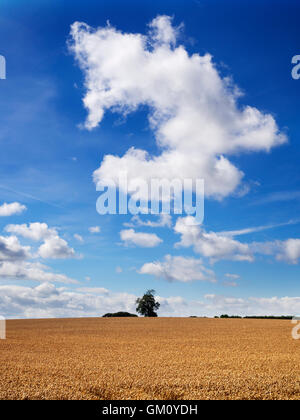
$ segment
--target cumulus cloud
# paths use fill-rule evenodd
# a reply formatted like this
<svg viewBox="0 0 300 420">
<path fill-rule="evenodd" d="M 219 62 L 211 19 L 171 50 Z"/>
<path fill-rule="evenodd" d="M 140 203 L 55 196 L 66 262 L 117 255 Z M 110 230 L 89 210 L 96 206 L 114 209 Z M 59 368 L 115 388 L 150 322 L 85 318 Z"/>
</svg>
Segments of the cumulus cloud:
<svg viewBox="0 0 300 420">
<path fill-rule="evenodd" d="M 126 311 L 131 312 L 135 312 L 135 302 L 136 296 L 125 293 L 114 293 L 99 289 L 96 294 L 94 289 L 85 291 L 81 290 L 70 291 L 64 288 L 58 288 L 52 284 L 48 283 L 44 283 L 36 287 L 8 286 L 0 286 L 0 313 L 9 318 L 71 317 L 92 316 L 100 316 L 107 312 Z"/>
<path fill-rule="evenodd" d="M 149 107 L 149 122 L 156 139 L 159 154 L 151 155 L 147 151 L 134 147 L 130 148 L 123 156 L 106 155 L 100 167 L 94 173 L 95 184 L 102 185 L 104 179 L 113 179 L 117 185 L 126 172 L 129 179 L 129 191 L 133 192 L 134 188 L 131 182 L 142 175 L 147 182 L 154 178 L 173 180 L 173 179 L 204 178 L 206 187 L 206 196 L 220 199 L 235 191 L 244 175 L 228 158 L 236 152 L 267 151 L 286 142 L 286 136 L 280 132 L 273 116 L 250 106 L 239 106 L 240 90 L 227 78 L 223 78 L 218 72 L 210 54 L 201 55 L 197 54 L 190 55 L 184 46 L 177 43 L 178 29 L 173 27 L 171 18 L 167 16 L 158 16 L 150 24 L 149 33 L 145 35 L 121 32 L 110 25 L 94 29 L 84 23 L 76 22 L 71 26 L 71 40 L 69 46 L 84 74 L 86 92 L 83 102 L 88 114 L 85 124 L 86 128 L 93 129 L 101 122 L 107 110 L 117 111 L 125 115 L 136 110 L 141 104 Z"/>
<path fill-rule="evenodd" d="M 264 297 L 259 298 L 255 297 L 243 298 L 231 297 L 213 294 L 209 294 L 204 296 L 207 301 L 206 309 L 214 309 L 217 314 L 228 313 L 226 314 L 234 315 L 234 314 L 247 316 L 254 315 L 258 316 L 263 315 L 271 316 L 274 315 L 295 315 L 299 313 L 300 309 L 300 297 L 272 297 L 268 298 Z"/>
<path fill-rule="evenodd" d="M 176 245 L 176 247 L 188 247 L 192 246 L 196 252 L 208 258 L 213 262 L 218 260 L 225 259 L 240 261 L 253 261 L 254 259 L 252 251 L 248 244 L 242 243 L 228 236 L 224 236 L 213 232 L 207 232 L 199 225 L 193 224 L 194 222 L 192 215 L 184 218 L 178 218 L 174 230 L 177 233 L 181 235 L 181 240 Z"/>
<path fill-rule="evenodd" d="M 10 236 L 8 237 L 0 236 L 0 263 L 4 261 L 10 261 L 23 260 L 30 257 L 30 247 L 26 246 L 22 246 L 16 236 Z"/>
<path fill-rule="evenodd" d="M 44 243 L 39 247 L 38 253 L 42 258 L 61 259 L 72 258 L 76 255 L 74 249 L 69 247 L 67 242 L 63 239 L 58 236 L 54 236 L 49 238 L 45 239 Z"/>
<path fill-rule="evenodd" d="M 298 264 L 300 257 L 300 239 L 291 238 L 283 241 L 278 240 L 266 242 L 262 243 L 256 242 L 252 244 L 253 249 L 254 249 L 259 253 L 267 255 L 275 255 L 275 257 L 278 261 L 282 261 L 286 262 L 290 264 Z"/>
<path fill-rule="evenodd" d="M 0 206 L 0 217 L 5 216 L 9 216 L 17 214 L 21 214 L 22 212 L 26 210 L 26 206 L 21 204 L 17 202 L 12 202 L 14 203 L 4 203 L 1 205 Z"/>
<path fill-rule="evenodd" d="M 23 261 L 7 261 L 0 263 L 0 279 L 28 280 L 42 282 L 57 282 L 69 284 L 73 283 L 77 283 L 77 281 L 63 274 L 58 274 L 50 271 L 49 267 L 37 262 Z"/>
<path fill-rule="evenodd" d="M 89 227 L 90 234 L 91 233 L 100 233 L 101 230 L 99 226 L 92 226 L 94 227 Z"/>
<path fill-rule="evenodd" d="M 177 247 L 193 247 L 195 252 L 210 259 L 211 263 L 224 259 L 236 261 L 246 261 L 253 262 L 255 254 L 266 255 L 272 256 L 278 261 L 283 261 L 292 264 L 298 264 L 300 257 L 300 239 L 290 238 L 286 240 L 278 240 L 262 242 L 257 242 L 243 243 L 233 238 L 234 231 L 238 236 L 248 229 L 216 233 L 214 232 L 207 232 L 200 226 L 195 224 L 194 217 L 190 216 L 187 217 L 181 217 L 177 219 L 174 229 L 175 233 L 180 234 L 181 238 L 179 242 L 174 245 Z"/>
<path fill-rule="evenodd" d="M 13 233 L 22 237 L 36 241 L 41 241 L 52 236 L 57 236 L 57 231 L 48 227 L 47 223 L 34 222 L 36 223 L 24 224 L 11 224 L 6 226 L 5 229 L 6 232 Z"/>
<path fill-rule="evenodd" d="M 53 228 L 49 228 L 47 224 L 43 223 L 35 222 L 35 223 L 15 225 L 10 224 L 5 227 L 5 231 L 36 241 L 43 241 L 43 244 L 39 248 L 38 255 L 44 258 L 60 259 L 71 258 L 75 256 L 75 252 L 73 248 L 69 247 L 68 243 L 63 239 L 59 237 L 57 230 Z"/>
<path fill-rule="evenodd" d="M 36 241 L 44 241 L 42 245 L 38 248 L 38 252 L 32 252 L 30 246 L 23 246 L 15 235 L 7 236 L 0 236 L 0 279 L 5 279 L 28 280 L 42 282 L 51 282 L 76 283 L 77 281 L 65 275 L 51 272 L 50 268 L 38 262 L 29 261 L 38 257 L 47 258 L 66 258 L 74 255 L 74 250 L 68 247 L 67 242 L 60 238 L 55 229 L 49 229 L 46 224 L 35 223 L 28 225 L 9 225 L 4 229 L 8 232 L 12 232 L 29 239 Z"/>
<path fill-rule="evenodd" d="M 176 256 L 166 255 L 163 261 L 158 261 L 144 264 L 139 271 L 139 273 L 144 274 L 149 274 L 170 281 L 189 282 L 197 280 L 214 282 L 216 281 L 214 272 L 204 267 L 201 259 L 189 258 L 180 256 Z"/>
<path fill-rule="evenodd" d="M 155 234 L 151 233 L 137 232 L 133 229 L 125 229 L 120 231 L 120 237 L 124 244 L 128 246 L 129 245 L 133 245 L 142 247 L 146 247 L 150 248 L 158 246 L 159 244 L 163 242 L 161 238 L 160 238 Z"/>
</svg>

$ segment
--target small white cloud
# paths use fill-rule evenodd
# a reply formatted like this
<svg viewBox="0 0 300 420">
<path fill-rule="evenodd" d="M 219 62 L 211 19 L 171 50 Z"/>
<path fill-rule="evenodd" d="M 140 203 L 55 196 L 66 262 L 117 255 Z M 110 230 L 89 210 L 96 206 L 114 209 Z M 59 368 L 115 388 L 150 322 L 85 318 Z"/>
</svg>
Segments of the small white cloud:
<svg viewBox="0 0 300 420">
<path fill-rule="evenodd" d="M 279 250 L 276 256 L 277 260 L 281 261 L 285 261 L 292 264 L 298 264 L 300 257 L 300 239 L 292 239 L 292 238 L 285 241 L 278 242 L 279 248 Z"/>
<path fill-rule="evenodd" d="M 30 247 L 26 246 L 22 246 L 16 236 L 10 236 L 8 237 L 0 236 L 0 268 L 3 264 L 3 262 L 10 261 L 15 261 L 24 260 L 30 257 Z"/>
<path fill-rule="evenodd" d="M 144 274 L 149 274 L 170 281 L 190 282 L 195 280 L 215 282 L 216 281 L 214 272 L 204 267 L 201 259 L 189 258 L 180 256 L 176 256 L 166 255 L 162 262 L 158 261 L 144 264 L 139 271 L 139 273 Z"/>
<path fill-rule="evenodd" d="M 84 240 L 82 236 L 78 234 L 74 234 L 74 237 L 78 242 L 83 243 L 84 243 Z"/>
<path fill-rule="evenodd" d="M 193 246 L 195 251 L 196 252 L 208 258 L 213 262 L 224 259 L 240 261 L 248 261 L 252 262 L 254 259 L 253 254 L 248 244 L 242 243 L 229 236 L 225 236 L 212 232 L 207 232 L 200 226 L 193 223 L 194 218 L 190 216 L 183 218 L 178 218 L 174 228 L 175 232 L 181 235 L 181 240 L 176 245 L 176 247 L 186 247 Z"/>
<path fill-rule="evenodd" d="M 136 227 L 134 226 L 140 227 L 142 226 L 154 228 L 159 227 L 169 227 L 169 229 L 172 225 L 172 219 L 171 215 L 167 214 L 161 214 L 158 219 L 157 221 L 149 220 L 145 220 L 145 221 L 140 218 L 140 216 L 136 215 L 131 218 L 131 222 L 127 223 L 124 223 L 124 226 L 131 227 Z"/>
<path fill-rule="evenodd" d="M 75 252 L 73 248 L 70 248 L 65 240 L 57 236 L 54 236 L 49 238 L 45 239 L 44 243 L 40 246 L 38 252 L 41 257 L 46 259 L 50 258 L 51 259 L 64 259 L 71 258 L 75 257 Z"/>
<path fill-rule="evenodd" d="M 233 281 L 224 281 L 223 284 L 224 286 L 229 287 L 237 287 L 238 285 L 238 283 Z"/>
<path fill-rule="evenodd" d="M 20 236 L 36 241 L 40 241 L 44 240 L 49 237 L 58 235 L 57 231 L 53 228 L 49 228 L 46 223 L 34 222 L 36 223 L 24 224 L 14 224 L 16 225 L 11 224 L 6 226 L 5 229 L 6 232 L 13 233 Z"/>
<path fill-rule="evenodd" d="M 21 204 L 17 202 L 12 202 L 14 203 L 5 203 L 1 205 L 0 206 L 0 217 L 5 217 L 17 214 L 20 214 L 27 209 L 26 206 Z"/>
<path fill-rule="evenodd" d="M 236 274 L 226 273 L 225 276 L 226 277 L 230 279 L 232 279 L 236 280 L 240 278 L 240 276 Z"/>
<path fill-rule="evenodd" d="M 122 268 L 119 266 L 117 266 L 116 269 L 116 273 L 118 273 L 119 274 L 123 272 Z"/>
<path fill-rule="evenodd" d="M 123 241 L 125 245 L 133 245 L 143 247 L 147 247 L 151 248 L 157 246 L 164 241 L 160 238 L 155 234 L 151 233 L 137 232 L 133 229 L 128 229 L 126 230 L 121 230 L 120 233 L 121 240 Z"/>
<path fill-rule="evenodd" d="M 92 226 L 94 227 L 89 227 L 89 229 L 90 233 L 94 234 L 96 233 L 100 233 L 101 229 L 99 226 Z"/>
</svg>

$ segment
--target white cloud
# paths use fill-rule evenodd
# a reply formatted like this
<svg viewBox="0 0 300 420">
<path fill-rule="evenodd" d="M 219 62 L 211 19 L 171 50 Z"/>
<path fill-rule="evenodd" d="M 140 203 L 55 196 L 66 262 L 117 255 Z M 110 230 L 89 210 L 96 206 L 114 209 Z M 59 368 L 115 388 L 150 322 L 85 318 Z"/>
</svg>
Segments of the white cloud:
<svg viewBox="0 0 300 420">
<path fill-rule="evenodd" d="M 236 280 L 240 278 L 240 276 L 236 274 L 226 273 L 225 276 L 226 277 L 230 279 L 232 279 Z"/>
<path fill-rule="evenodd" d="M 189 258 L 180 256 L 176 256 L 166 255 L 162 262 L 158 261 L 144 264 L 139 271 L 139 273 L 144 274 L 149 274 L 170 281 L 189 282 L 197 280 L 214 282 L 216 281 L 214 272 L 204 267 L 201 259 Z"/>
<path fill-rule="evenodd" d="M 275 257 L 279 260 L 283 260 L 293 264 L 297 264 L 300 258 L 300 239 L 289 239 L 287 240 L 282 242 L 281 245 L 281 249 Z"/>
<path fill-rule="evenodd" d="M 234 281 L 224 281 L 223 284 L 224 286 L 229 287 L 237 287 L 238 285 L 238 283 Z"/>
<path fill-rule="evenodd" d="M 123 269 L 119 266 L 117 266 L 116 269 L 116 273 L 118 273 L 119 274 L 123 272 Z"/>
<path fill-rule="evenodd" d="M 82 288 L 77 288 L 76 291 L 87 293 L 101 294 L 105 294 L 109 293 L 109 290 L 105 288 L 99 287 L 80 287 Z"/>
<path fill-rule="evenodd" d="M 171 215 L 167 214 L 160 214 L 159 217 L 157 221 L 147 220 L 142 220 L 140 216 L 136 215 L 132 217 L 130 222 L 128 223 L 129 222 L 124 223 L 124 226 L 131 227 L 139 226 L 137 227 L 143 226 L 155 228 L 158 227 L 171 227 L 172 225 L 172 219 Z"/>
<path fill-rule="evenodd" d="M 69 247 L 67 242 L 63 239 L 58 236 L 54 236 L 46 239 L 45 240 L 43 244 L 39 247 L 38 253 L 42 258 L 61 259 L 72 258 L 76 255 L 74 249 Z"/>
<path fill-rule="evenodd" d="M 63 259 L 67 258 L 71 258 L 75 256 L 75 252 L 74 249 L 69 247 L 67 242 L 63 239 L 59 237 L 57 230 L 53 228 L 49 228 L 47 224 L 43 223 L 36 222 L 28 224 L 16 225 L 8 225 L 4 228 L 8 232 L 13 233 L 35 241 L 43 241 L 43 244 L 39 247 L 38 254 L 43 258 Z"/>
<path fill-rule="evenodd" d="M 3 216 L 9 216 L 17 214 L 21 214 L 22 212 L 26 210 L 26 206 L 21 204 L 17 202 L 12 202 L 14 203 L 4 203 L 1 205 L 0 206 L 0 217 Z"/>
<path fill-rule="evenodd" d="M 90 234 L 91 233 L 100 233 L 101 230 L 99 226 L 95 226 L 93 227 L 89 227 Z"/>
<path fill-rule="evenodd" d="M 233 239 L 229 236 L 223 236 L 214 232 L 205 232 L 201 226 L 197 225 L 192 225 L 194 218 L 191 216 L 183 218 L 178 218 L 174 228 L 175 232 L 181 235 L 181 240 L 176 245 L 176 247 L 188 247 L 193 246 L 195 252 L 200 254 L 210 259 L 212 262 L 223 259 L 227 259 L 239 261 L 253 261 L 254 259 L 252 252 L 248 244 L 245 244 Z"/>
<path fill-rule="evenodd" d="M 28 280 L 42 282 L 57 282 L 69 284 L 73 283 L 77 283 L 77 281 L 63 274 L 59 274 L 49 271 L 49 267 L 46 266 L 37 262 L 33 263 L 28 261 L 8 261 L 0 263 L 0 279 L 7 279 Z"/>
<path fill-rule="evenodd" d="M 78 234 L 75 234 L 73 235 L 76 240 L 81 243 L 85 242 L 84 241 L 83 237 L 82 236 Z"/>
<path fill-rule="evenodd" d="M 0 285 L 0 313 L 7 318 L 30 318 L 53 317 L 63 317 L 100 316 L 107 312 L 127 311 L 135 314 L 135 301 L 137 296 L 126 293 L 114 293 L 101 288 L 97 292 L 93 288 L 85 292 L 79 289 L 71 290 L 64 288 L 59 288 L 49 283 L 44 283 L 35 287 L 27 287 L 11 285 Z M 295 315 L 300 313 L 300 297 L 258 297 L 242 298 L 222 296 L 210 294 L 201 299 L 187 300 L 179 296 L 171 296 L 167 297 L 157 296 L 157 300 L 162 304 L 159 311 L 159 316 L 188 316 L 192 315 L 203 316 L 210 316 L 219 315 L 223 313 L 243 315 Z"/>
<path fill-rule="evenodd" d="M 290 238 L 286 240 L 278 240 L 262 242 L 257 242 L 243 243 L 231 237 L 234 232 L 239 235 L 247 229 L 235 231 L 221 233 L 207 232 L 200 226 L 195 224 L 194 218 L 190 216 L 182 218 L 178 218 L 173 231 L 181 235 L 180 241 L 174 245 L 177 247 L 193 247 L 195 252 L 200 254 L 205 257 L 209 258 L 212 263 L 222 259 L 254 262 L 254 254 L 269 255 L 274 257 L 279 261 L 283 261 L 292 264 L 298 264 L 300 257 L 300 239 L 296 239 Z"/>
<path fill-rule="evenodd" d="M 252 245 L 253 249 L 262 254 L 269 255 L 274 255 L 278 261 L 284 261 L 290 264 L 298 264 L 300 257 L 300 239 L 295 239 L 291 238 L 283 241 L 277 240 L 263 243 L 255 242 Z"/>
<path fill-rule="evenodd" d="M 178 30 L 171 25 L 171 19 L 167 16 L 159 16 L 150 23 L 150 31 L 148 35 L 124 33 L 109 25 L 95 30 L 84 23 L 76 22 L 71 27 L 72 41 L 70 47 L 85 76 L 86 95 L 83 100 L 88 116 L 85 125 L 89 130 L 96 127 L 102 120 L 106 111 L 110 109 L 125 114 L 135 111 L 139 105 L 147 105 L 149 109 L 149 123 L 155 135 L 160 154 L 150 155 L 146 151 L 133 147 L 122 156 L 106 155 L 99 169 L 94 172 L 94 181 L 99 185 L 105 179 L 112 179 L 118 184 L 121 173 L 127 172 L 129 180 L 129 190 L 134 191 L 131 181 L 142 176 L 148 182 L 154 178 L 178 179 L 201 178 L 205 180 L 206 196 L 220 199 L 235 191 L 244 175 L 229 159 L 231 154 L 252 151 L 268 151 L 273 147 L 286 142 L 286 136 L 279 131 L 273 116 L 250 106 L 243 107 L 238 104 L 239 90 L 228 78 L 222 78 L 215 66 L 210 55 L 189 54 L 183 45 L 176 46 Z"/>
<path fill-rule="evenodd" d="M 300 313 L 300 297 L 272 297 L 270 298 L 260 297 L 238 298 L 212 294 L 204 296 L 208 302 L 207 309 L 211 308 L 215 310 L 217 314 L 226 313 L 230 315 L 257 315 L 255 316 L 264 315 L 270 316 L 275 315 L 295 315 Z"/>
<path fill-rule="evenodd" d="M 21 318 L 62 317 L 101 316 L 107 312 L 126 311 L 135 313 L 135 302 L 136 296 L 125 293 L 95 293 L 95 289 L 84 293 L 82 290 L 69 291 L 64 288 L 57 288 L 52 284 L 45 283 L 33 288 L 29 287 L 15 286 L 0 286 L 0 313 L 9 318 Z"/>
<path fill-rule="evenodd" d="M 124 245 L 134 245 L 142 247 L 148 247 L 150 248 L 158 246 L 159 244 L 163 242 L 161 238 L 159 238 L 156 234 L 140 232 L 137 232 L 133 229 L 126 229 L 120 231 L 120 236 L 121 240 L 126 244 Z"/>
<path fill-rule="evenodd" d="M 218 232 L 218 235 L 227 236 L 237 236 L 249 234 L 262 231 L 290 225 L 299 223 L 299 220 L 288 220 L 290 221 L 271 225 L 266 225 L 253 227 L 236 230 Z"/>
<path fill-rule="evenodd" d="M 36 241 L 41 241 L 52 236 L 56 236 L 58 232 L 54 229 L 50 229 L 46 223 L 34 222 L 36 223 L 24 224 L 14 224 L 16 225 L 10 224 L 5 227 L 5 231 Z"/>
<path fill-rule="evenodd" d="M 62 256 L 66 256 L 70 251 L 65 241 L 60 238 L 53 236 L 48 237 L 40 233 L 46 230 L 27 230 L 23 227 L 27 225 L 20 225 L 24 236 L 32 238 L 41 238 L 46 237 L 44 244 L 39 249 L 39 254 L 31 254 L 31 247 L 21 245 L 18 238 L 15 236 L 7 236 L 9 237 L 0 236 L 0 279 L 5 279 L 28 280 L 42 282 L 52 282 L 73 283 L 77 283 L 77 281 L 63 274 L 52 273 L 48 267 L 38 262 L 33 262 L 29 260 L 38 256 L 62 258 Z M 18 225 L 14 225 L 11 230 L 20 233 L 18 230 Z M 55 241 L 56 243 L 50 246 L 50 241 Z"/>
<path fill-rule="evenodd" d="M 8 237 L 0 236 L 0 263 L 4 261 L 16 261 L 23 260 L 30 257 L 30 247 L 26 246 L 22 246 L 16 236 L 10 236 Z"/>
</svg>

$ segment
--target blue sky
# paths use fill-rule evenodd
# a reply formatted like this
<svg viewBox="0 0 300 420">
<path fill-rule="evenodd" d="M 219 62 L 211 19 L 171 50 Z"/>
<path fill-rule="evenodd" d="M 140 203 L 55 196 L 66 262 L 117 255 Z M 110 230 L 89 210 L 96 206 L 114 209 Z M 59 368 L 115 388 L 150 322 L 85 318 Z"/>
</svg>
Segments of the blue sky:
<svg viewBox="0 0 300 420">
<path fill-rule="evenodd" d="M 2 1 L 0 17 L 0 52 L 7 60 L 7 79 L 0 81 L 0 144 L 0 235 L 6 247 L 30 247 L 31 255 L 9 260 L 0 254 L 0 315 L 10 317 L 67 316 L 88 316 L 120 309 L 134 310 L 134 299 L 150 287 L 156 290 L 162 302 L 161 313 L 165 315 L 211 315 L 225 312 L 247 314 L 293 314 L 300 310 L 300 297 L 298 289 L 300 252 L 300 178 L 299 169 L 300 147 L 299 130 L 300 82 L 291 78 L 291 58 L 299 53 L 299 6 L 296 1 L 203 1 L 73 1 L 63 5 L 58 1 L 10 1 Z M 275 134 L 269 151 L 241 146 L 225 156 L 244 176 L 235 188 L 219 200 L 211 194 L 205 198 L 205 219 L 196 239 L 187 246 L 175 246 L 180 240 L 184 242 L 189 232 L 179 230 L 175 216 L 170 226 L 156 227 L 137 225 L 129 229 L 131 216 L 110 215 L 100 216 L 96 211 L 97 192 L 92 173 L 101 166 L 105 155 L 117 155 L 119 163 L 131 146 L 146 151 L 153 157 L 162 153 L 156 142 L 157 133 L 149 124 L 149 104 L 142 103 L 133 111 L 127 103 L 125 112 L 114 112 L 106 102 L 104 117 L 91 130 L 83 126 L 92 108 L 85 109 L 82 102 L 87 93 L 86 84 L 87 71 L 82 70 L 74 52 L 68 46 L 71 25 L 78 20 L 94 28 L 107 28 L 107 21 L 121 33 L 146 35 L 151 21 L 158 16 L 169 16 L 173 28 L 179 27 L 176 46 L 169 46 L 172 54 L 179 45 L 183 46 L 189 61 L 192 54 L 211 54 L 213 65 L 219 80 L 229 77 L 244 94 L 235 101 L 240 114 L 247 105 L 256 109 L 263 115 L 271 116 L 280 134 L 287 140 L 279 145 Z M 207 252 L 207 243 L 217 247 L 224 236 L 220 232 L 272 226 L 241 235 L 225 236 L 233 241 L 220 257 Z M 155 235 L 163 241 L 152 247 L 122 240 L 120 231 L 134 229 L 134 234 Z M 9 210 L 9 215 L 1 215 L 1 208 L 4 204 L 19 203 L 27 209 Z M 29 223 L 47 223 L 48 229 L 35 240 L 32 231 L 41 227 L 37 224 L 30 228 Z M 48 278 L 45 273 L 60 274 L 77 282 L 60 283 L 59 277 Z M 117 77 L 129 79 L 121 65 L 114 70 Z M 42 274 L 32 276 L 32 270 L 38 270 L 37 264 L 43 264 Z M 188 84 L 190 79 L 181 75 L 178 82 Z M 89 57 L 93 60 L 98 48 L 97 42 Z M 8 243 L 11 236 L 16 237 L 19 245 Z M 150 216 L 141 219 L 156 222 L 158 217 Z M 99 226 L 99 232 L 93 233 L 88 228 Z M 207 177 L 199 168 L 198 178 Z M 165 255 L 172 255 L 171 260 L 166 264 Z M 27 223 L 26 233 L 19 228 Z M 107 62 L 115 56 L 108 52 Z M 182 280 L 190 274 L 193 281 Z M 173 94 L 171 83 L 167 93 Z M 116 99 L 115 106 L 124 104 Z M 101 76 L 94 81 L 101 84 Z"/>
</svg>

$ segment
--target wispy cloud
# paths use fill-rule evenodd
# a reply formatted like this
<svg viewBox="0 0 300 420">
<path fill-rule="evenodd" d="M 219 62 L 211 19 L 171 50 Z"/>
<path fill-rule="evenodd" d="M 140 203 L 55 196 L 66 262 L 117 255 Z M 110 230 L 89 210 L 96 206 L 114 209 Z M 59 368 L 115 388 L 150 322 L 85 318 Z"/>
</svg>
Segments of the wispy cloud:
<svg viewBox="0 0 300 420">
<path fill-rule="evenodd" d="M 218 235 L 227 236 L 231 236 L 229 237 L 244 235 L 262 231 L 276 228 L 300 223 L 300 219 L 297 219 L 293 220 L 289 220 L 289 221 L 276 224 L 269 225 L 265 225 L 247 228 L 242 229 L 238 230 L 226 231 L 217 232 Z"/>
<path fill-rule="evenodd" d="M 289 201 L 298 200 L 300 199 L 300 191 L 283 191 L 281 192 L 275 192 L 268 194 L 261 198 L 252 201 L 250 205 L 259 205 L 272 203 L 277 202 Z"/>
<path fill-rule="evenodd" d="M 0 189 L 3 189 L 7 191 L 12 192 L 15 194 L 20 195 L 27 198 L 31 199 L 35 201 L 38 201 L 53 207 L 58 208 L 63 208 L 62 206 L 46 201 L 35 196 L 30 194 L 26 193 L 10 188 L 6 186 L 0 185 Z"/>
</svg>

